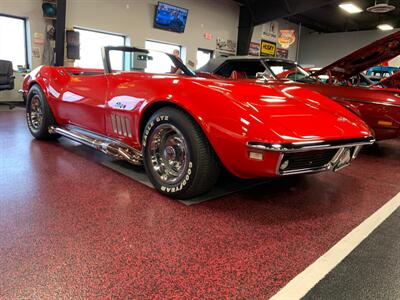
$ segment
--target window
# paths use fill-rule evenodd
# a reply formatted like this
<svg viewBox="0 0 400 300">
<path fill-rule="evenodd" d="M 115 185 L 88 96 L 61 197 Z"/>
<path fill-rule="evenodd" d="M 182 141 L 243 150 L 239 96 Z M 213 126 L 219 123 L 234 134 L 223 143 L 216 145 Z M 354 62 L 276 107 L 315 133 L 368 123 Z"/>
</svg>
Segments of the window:
<svg viewBox="0 0 400 300">
<path fill-rule="evenodd" d="M 205 49 L 201 49 L 199 48 L 197 52 L 197 64 L 196 69 L 198 69 L 202 67 L 212 58 L 213 52 L 213 51 Z"/>
<path fill-rule="evenodd" d="M 80 59 L 75 61 L 74 65 L 77 67 L 88 68 L 94 68 L 103 69 L 103 63 L 102 59 L 101 48 L 105 46 L 124 46 L 126 41 L 126 37 L 122 35 L 101 32 L 93 30 L 78 28 L 74 28 L 75 31 L 79 32 L 80 36 Z M 112 60 L 114 66 L 118 69 L 122 69 L 123 60 L 121 52 L 114 55 L 110 56 L 111 62 Z"/>
<path fill-rule="evenodd" d="M 145 41 L 145 48 L 148 50 L 161 51 L 159 52 L 152 52 L 153 60 L 149 60 L 147 65 L 146 72 L 153 73 L 165 73 L 171 71 L 171 61 L 167 55 L 163 55 L 161 52 L 172 54 L 177 53 L 181 58 L 181 46 L 177 45 L 170 44 L 151 41 Z"/>
<path fill-rule="evenodd" d="M 26 39 L 27 41 L 26 30 L 26 20 L 22 18 L 0 15 L 0 60 L 7 60 L 12 62 L 14 70 L 18 70 L 18 66 L 28 67 L 27 52 L 27 46 Z"/>
</svg>

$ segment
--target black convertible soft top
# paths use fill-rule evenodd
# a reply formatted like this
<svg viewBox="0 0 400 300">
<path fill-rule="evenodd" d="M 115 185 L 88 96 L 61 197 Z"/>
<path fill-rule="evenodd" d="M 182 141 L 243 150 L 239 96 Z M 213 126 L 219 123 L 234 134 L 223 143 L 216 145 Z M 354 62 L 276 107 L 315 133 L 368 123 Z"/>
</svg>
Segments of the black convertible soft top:
<svg viewBox="0 0 400 300">
<path fill-rule="evenodd" d="M 221 57 L 213 59 L 212 59 L 205 65 L 197 70 L 196 71 L 211 73 L 215 73 L 219 68 L 221 66 L 227 61 L 237 60 L 240 61 L 260 61 L 269 62 L 267 61 L 274 62 L 281 62 L 296 63 L 290 60 L 277 58 L 273 58 L 257 56 L 231 56 L 229 57 Z"/>
</svg>

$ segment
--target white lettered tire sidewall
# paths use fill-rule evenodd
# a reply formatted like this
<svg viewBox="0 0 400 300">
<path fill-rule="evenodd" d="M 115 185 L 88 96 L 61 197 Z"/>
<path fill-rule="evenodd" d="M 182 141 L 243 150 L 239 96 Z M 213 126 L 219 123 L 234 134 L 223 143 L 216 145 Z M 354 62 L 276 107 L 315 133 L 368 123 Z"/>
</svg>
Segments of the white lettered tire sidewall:
<svg viewBox="0 0 400 300">
<path fill-rule="evenodd" d="M 178 197 L 182 194 L 192 185 L 195 173 L 195 164 L 193 161 L 196 155 L 193 150 L 192 141 L 185 129 L 176 117 L 170 114 L 164 113 L 158 114 L 156 113 L 149 121 L 145 127 L 142 140 L 142 144 L 144 151 L 144 165 L 152 183 L 155 187 L 158 190 L 162 193 L 172 197 Z M 178 128 L 184 137 L 187 145 L 189 162 L 188 163 L 183 177 L 181 181 L 174 184 L 167 184 L 157 180 L 157 175 L 152 175 L 154 174 L 149 157 L 149 139 L 154 129 L 163 123 L 170 124 Z"/>
<path fill-rule="evenodd" d="M 199 196 L 211 190 L 219 178 L 221 168 L 221 164 L 219 159 L 199 124 L 187 113 L 180 108 L 167 106 L 162 108 L 155 112 L 145 126 L 142 136 L 142 144 L 145 168 L 150 180 L 159 192 L 172 198 L 183 199 L 187 199 Z M 184 160 L 185 166 L 178 178 L 173 184 L 167 184 L 162 180 L 157 172 L 153 167 L 152 156 L 150 154 L 155 149 L 150 149 L 150 139 L 152 132 L 162 128 L 163 126 L 173 128 L 174 131 L 179 131 L 179 135 L 184 138 L 184 143 L 186 159 Z"/>
</svg>

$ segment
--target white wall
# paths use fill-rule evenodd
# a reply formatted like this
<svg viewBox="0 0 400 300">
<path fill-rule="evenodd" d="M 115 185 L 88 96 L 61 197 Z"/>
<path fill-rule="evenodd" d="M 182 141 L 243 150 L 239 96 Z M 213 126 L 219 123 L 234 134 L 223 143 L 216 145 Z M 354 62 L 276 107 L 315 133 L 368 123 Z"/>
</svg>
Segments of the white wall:
<svg viewBox="0 0 400 300">
<path fill-rule="evenodd" d="M 67 0 L 67 15 L 66 26 L 70 28 L 74 26 L 79 26 L 124 34 L 130 37 L 132 46 L 144 47 L 146 40 L 152 40 L 172 43 L 186 47 L 187 53 L 187 58 L 196 64 L 196 56 L 197 48 L 203 48 L 215 50 L 216 46 L 216 38 L 219 37 L 236 41 L 239 15 L 239 6 L 234 2 L 230 0 L 169 0 L 165 2 L 189 9 L 188 19 L 184 33 L 176 33 L 153 28 L 153 24 L 155 9 L 158 0 Z M 209 32 L 213 35 L 211 40 L 207 40 L 203 37 L 205 32 Z"/>
<path fill-rule="evenodd" d="M 195 63 L 197 48 L 216 49 L 216 38 L 220 37 L 236 41 L 239 16 L 239 6 L 233 0 L 164 0 L 169 3 L 189 9 L 189 13 L 185 31 L 181 34 L 166 31 L 153 28 L 153 23 L 155 7 L 159 0 L 67 0 L 66 28 L 77 26 L 123 34 L 129 37 L 133 46 L 144 47 L 146 39 L 178 44 L 186 48 L 187 53 L 186 58 Z M 32 41 L 34 32 L 45 32 L 45 22 L 42 16 L 41 4 L 43 0 L 0 0 L 0 13 L 8 14 L 23 17 L 28 17 L 31 31 Z M 14 92 L 0 92 L 0 100 L 16 101 L 22 99 L 16 92 L 21 86 L 22 78 L 18 73 Z M 36 67 L 41 64 L 41 59 L 33 59 L 32 68 Z M 211 40 L 207 40 L 203 37 L 205 32 L 209 32 L 213 35 Z M 44 48 L 39 45 L 42 55 Z"/>
<path fill-rule="evenodd" d="M 388 31 L 384 32 L 379 30 L 354 32 L 320 34 L 309 30 L 308 31 L 304 30 L 301 39 L 299 54 L 299 62 L 303 65 L 310 65 L 318 67 L 323 67 L 351 53 L 356 50 L 394 32 L 392 31 Z M 391 65 L 399 65 L 399 58 L 391 62 Z"/>
</svg>

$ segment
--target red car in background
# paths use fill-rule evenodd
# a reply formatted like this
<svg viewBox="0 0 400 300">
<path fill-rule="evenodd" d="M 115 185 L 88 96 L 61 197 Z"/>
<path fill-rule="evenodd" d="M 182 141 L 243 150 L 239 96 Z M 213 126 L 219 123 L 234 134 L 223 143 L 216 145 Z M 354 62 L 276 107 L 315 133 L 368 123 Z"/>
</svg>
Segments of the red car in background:
<svg viewBox="0 0 400 300">
<path fill-rule="evenodd" d="M 327 84 L 334 87 L 333 91 L 329 86 L 321 88 L 316 85 L 316 90 L 329 97 L 340 102 L 349 109 L 361 116 L 366 123 L 373 129 L 378 140 L 396 138 L 400 136 L 400 90 L 396 89 L 389 85 L 389 81 L 384 81 L 377 85 L 371 84 L 368 78 L 362 72 L 385 61 L 390 60 L 400 55 L 400 32 L 395 32 L 356 51 L 347 56 L 312 74 L 314 76 L 328 75 Z M 394 82 L 396 77 L 394 73 L 392 80 Z"/>
<path fill-rule="evenodd" d="M 381 80 L 378 84 L 374 85 L 374 87 L 389 89 L 391 89 L 400 90 L 400 72 L 396 72 L 398 73 L 395 73 L 389 77 L 387 77 Z"/>
<path fill-rule="evenodd" d="M 396 32 L 361 49 L 318 71 L 311 74 L 292 61 L 272 58 L 254 57 L 237 57 L 219 58 L 211 61 L 199 70 L 199 75 L 206 77 L 211 75 L 234 79 L 264 79 L 266 83 L 281 80 L 285 85 L 301 87 L 315 91 L 336 101 L 360 117 L 370 126 L 378 140 L 390 139 L 400 137 L 400 90 L 375 85 L 365 76 L 361 72 L 383 61 L 390 60 L 400 54 L 400 32 Z"/>
<path fill-rule="evenodd" d="M 43 66 L 34 70 L 24 79 L 23 92 L 27 100 L 27 122 L 31 134 L 37 139 L 52 139 L 63 136 L 92 147 L 116 158 L 138 165 L 143 164 L 152 183 L 159 192 L 174 198 L 190 198 L 208 191 L 216 183 L 221 165 L 240 178 L 255 178 L 307 173 L 341 169 L 355 159 L 361 147 L 374 142 L 374 137 L 366 124 L 352 113 L 322 95 L 300 87 L 288 86 L 281 82 L 268 83 L 251 81 L 246 82 L 200 78 L 175 57 L 164 53 L 129 47 L 107 47 L 103 50 L 104 70 Z"/>
</svg>

